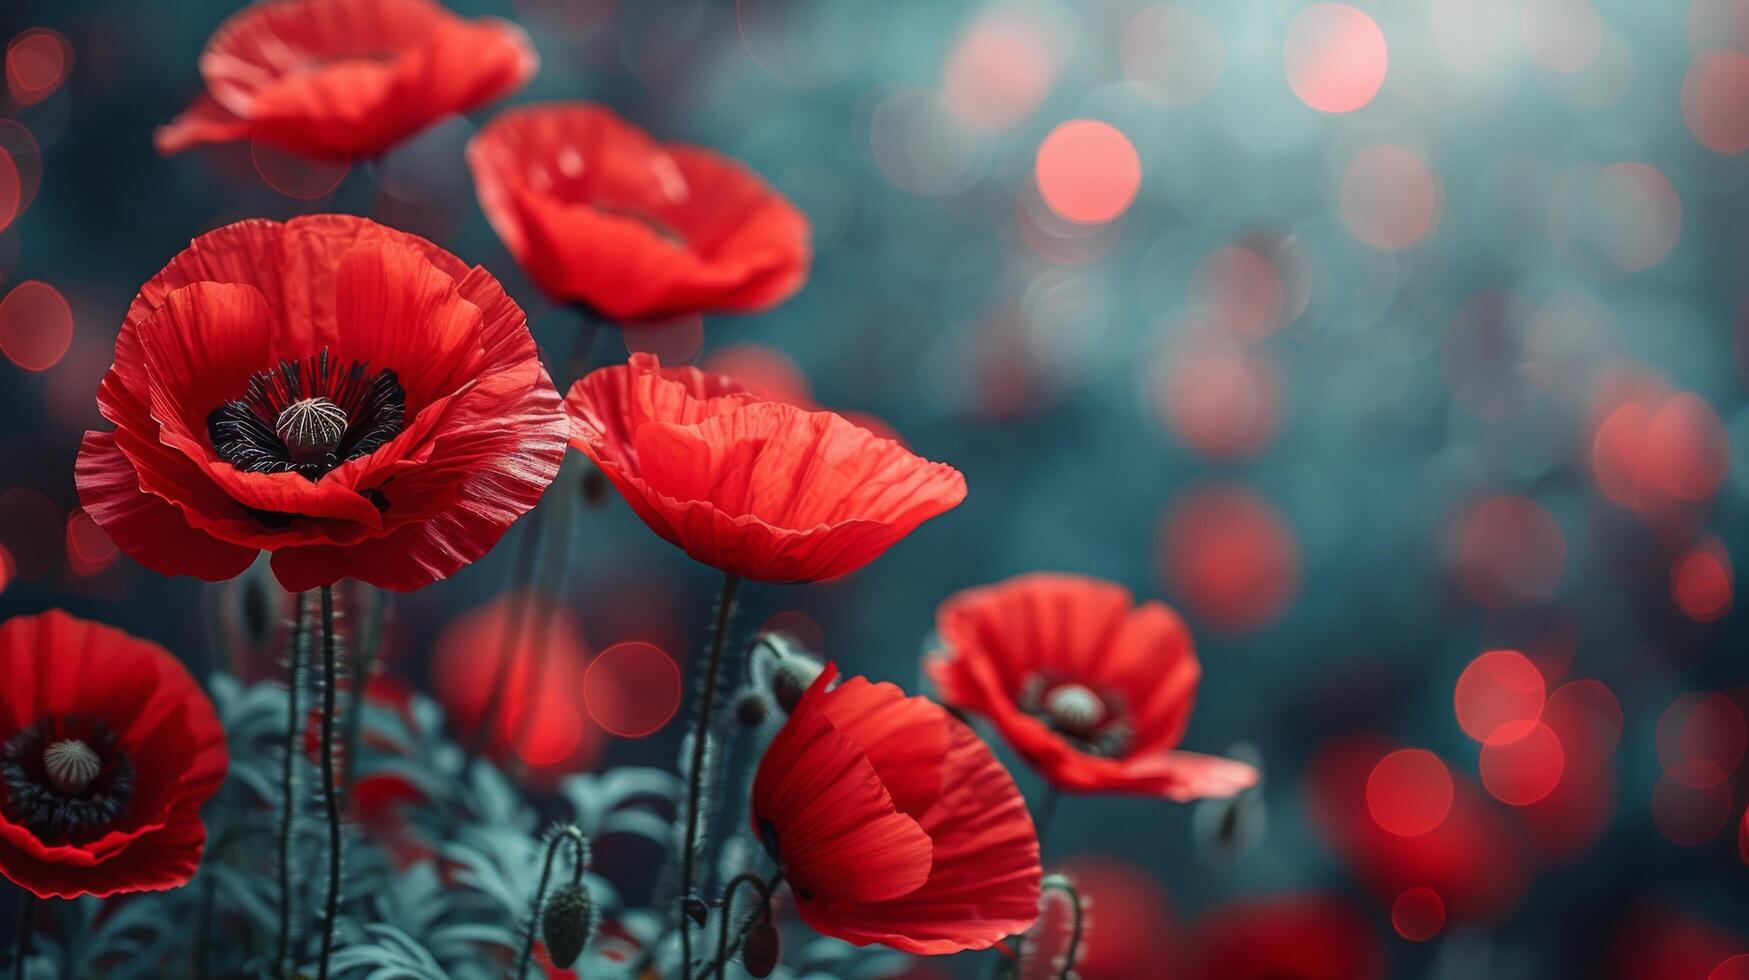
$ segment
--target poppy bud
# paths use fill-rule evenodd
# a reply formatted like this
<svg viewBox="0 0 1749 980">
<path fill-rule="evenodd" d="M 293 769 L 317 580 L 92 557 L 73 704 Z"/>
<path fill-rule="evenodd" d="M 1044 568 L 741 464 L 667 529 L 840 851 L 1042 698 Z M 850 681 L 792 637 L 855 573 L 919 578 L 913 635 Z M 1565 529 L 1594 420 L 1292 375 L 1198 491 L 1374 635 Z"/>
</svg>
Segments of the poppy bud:
<svg viewBox="0 0 1749 980">
<path fill-rule="evenodd" d="M 559 969 L 568 969 L 577 959 L 588 942 L 593 930 L 592 905 L 586 888 L 579 884 L 567 883 L 555 890 L 548 900 L 542 914 L 542 938 L 552 963 Z"/>
<path fill-rule="evenodd" d="M 750 927 L 743 941 L 742 954 L 742 965 L 749 974 L 757 978 L 764 978 L 773 972 L 779 960 L 779 934 L 771 921 L 762 919 Z"/>
</svg>

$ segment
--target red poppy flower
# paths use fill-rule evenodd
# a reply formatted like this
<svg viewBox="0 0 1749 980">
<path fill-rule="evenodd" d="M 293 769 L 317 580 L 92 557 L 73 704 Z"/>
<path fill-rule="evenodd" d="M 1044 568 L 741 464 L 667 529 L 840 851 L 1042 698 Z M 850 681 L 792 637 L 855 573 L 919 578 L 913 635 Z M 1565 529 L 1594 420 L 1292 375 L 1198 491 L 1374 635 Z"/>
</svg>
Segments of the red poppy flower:
<svg viewBox="0 0 1749 980">
<path fill-rule="evenodd" d="M 557 103 L 519 108 L 500 113 L 473 138 L 466 153 L 483 210 L 501 239 L 535 283 L 553 299 L 583 303 L 616 320 L 641 320 L 708 311 L 750 311 L 770 308 L 800 289 L 811 259 L 808 221 L 795 207 L 744 166 L 711 150 L 676 144 L 660 144 L 604 107 L 586 103 Z"/>
<path fill-rule="evenodd" d="M 522 313 L 493 278 L 424 240 L 352 216 L 318 215 L 281 223 L 250 219 L 200 236 L 146 285 L 132 303 L 117 341 L 115 361 L 98 390 L 99 409 L 117 430 L 86 433 L 75 471 L 82 505 L 120 547 L 152 570 L 218 581 L 241 573 L 259 550 L 272 551 L 275 576 L 291 592 L 352 578 L 401 592 L 419 588 L 484 555 L 514 519 L 532 507 L 560 468 L 566 425 Z"/>
<path fill-rule="evenodd" d="M 375 156 L 435 122 L 504 97 L 522 87 L 538 69 L 538 59 L 524 30 L 497 18 L 462 19 L 431 0 L 267 0 L 248 7 L 225 21 L 210 39 L 199 63 L 207 91 L 186 111 L 154 134 L 159 151 L 169 155 L 199 144 L 257 138 L 308 157 L 348 159 Z"/>
<path fill-rule="evenodd" d="M 1178 801 L 1231 795 L 1256 783 L 1257 771 L 1245 763 L 1175 750 L 1189 722 L 1201 673 L 1187 627 L 1174 612 L 1158 601 L 1135 606 L 1130 591 L 1114 583 L 1078 575 L 1035 573 L 955 594 L 937 610 L 938 632 L 946 650 L 930 658 L 927 669 L 946 703 L 989 717 L 1009 743 L 1054 786 L 1069 791 L 1159 795 Z"/>
<path fill-rule="evenodd" d="M 163 648 L 110 627 L 53 610 L 40 615 L 16 617 L 0 625 L 0 755 L 0 874 L 41 898 L 175 889 L 188 881 L 200 861 L 206 834 L 199 810 L 223 780 L 229 763 L 224 735 L 211 702 L 181 664 Z"/>
<path fill-rule="evenodd" d="M 575 383 L 566 401 L 574 446 L 589 455 L 651 529 L 702 563 L 746 578 L 765 581 L 813 581 L 845 574 L 867 564 L 925 521 L 956 506 L 965 497 L 965 478 L 949 465 L 928 462 L 830 412 L 815 412 L 757 398 L 729 379 L 687 367 L 663 370 L 654 355 L 634 354 L 628 364 L 597 370 Z"/>
<path fill-rule="evenodd" d="M 762 758 L 753 786 L 752 823 L 790 882 L 800 917 L 819 932 L 859 945 L 879 943 L 924 956 L 987 948 L 1004 937 L 1027 930 L 1039 916 L 1041 866 L 1035 828 L 1012 779 L 979 738 L 940 706 L 922 697 L 907 697 L 895 686 L 854 677 L 829 691 L 838 670 L 829 664 L 803 697 Z"/>
</svg>

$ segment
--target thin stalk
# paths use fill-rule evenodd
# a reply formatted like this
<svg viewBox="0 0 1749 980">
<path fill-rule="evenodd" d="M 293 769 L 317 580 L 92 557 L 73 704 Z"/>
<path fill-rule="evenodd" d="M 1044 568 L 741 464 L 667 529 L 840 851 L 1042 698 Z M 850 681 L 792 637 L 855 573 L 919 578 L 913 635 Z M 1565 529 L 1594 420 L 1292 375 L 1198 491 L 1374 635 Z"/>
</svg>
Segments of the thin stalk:
<svg viewBox="0 0 1749 980">
<path fill-rule="evenodd" d="M 301 593 L 296 597 L 288 674 L 287 720 L 281 785 L 282 808 L 278 838 L 278 874 L 280 894 L 279 924 L 274 969 L 275 975 L 282 975 L 291 945 L 294 886 L 291 867 L 296 807 L 296 775 L 302 719 L 300 703 L 308 631 L 307 624 L 308 593 Z"/>
<path fill-rule="evenodd" d="M 743 872 L 732 879 L 725 888 L 721 912 L 719 917 L 718 956 L 712 967 L 718 980 L 722 980 L 730 954 L 728 932 L 728 922 L 733 910 L 733 902 L 739 886 L 744 883 L 752 885 L 759 894 L 762 908 L 755 918 L 765 921 L 770 921 L 770 889 L 758 875 L 751 872 Z M 749 919 L 737 937 L 744 938 L 753 919 Z"/>
<path fill-rule="evenodd" d="M 31 954 L 34 930 L 34 917 L 38 900 L 35 894 L 26 889 L 20 888 L 19 911 L 15 941 L 14 958 L 12 974 L 14 980 L 25 980 L 26 961 Z"/>
<path fill-rule="evenodd" d="M 370 676 L 375 656 L 380 646 L 390 594 L 381 590 L 372 590 L 363 624 L 356 641 L 349 667 L 350 683 L 347 704 L 343 714 L 345 725 L 341 757 L 343 798 L 349 798 L 356 779 Z"/>
<path fill-rule="evenodd" d="M 1084 910 L 1083 901 L 1077 889 L 1071 880 L 1061 875 L 1046 876 L 1042 884 L 1044 892 L 1060 891 L 1068 898 L 1071 915 L 1071 930 L 1056 980 L 1069 980 L 1074 974 L 1074 967 L 1078 957 L 1084 929 Z"/>
<path fill-rule="evenodd" d="M 327 980 L 340 898 L 342 854 L 341 820 L 334 760 L 337 657 L 335 645 L 333 586 L 322 586 L 321 593 L 323 639 L 323 703 L 321 760 L 323 788 L 328 830 L 328 884 L 320 955 L 318 963 L 318 980 Z"/>
<path fill-rule="evenodd" d="M 683 905 L 680 925 L 683 951 L 683 976 L 690 979 L 692 975 L 690 927 L 683 907 L 692 895 L 695 873 L 695 856 L 700 819 L 699 814 L 706 749 L 722 654 L 739 579 L 734 573 L 726 573 L 719 599 L 713 637 L 707 660 L 694 731 L 688 782 L 687 822 L 682 859 L 682 878 L 681 901 Z"/>
<path fill-rule="evenodd" d="M 529 922 L 519 954 L 514 980 L 523 980 L 530 962 L 535 935 L 539 925 L 541 913 L 546 897 L 556 854 L 561 843 L 571 840 L 573 848 L 573 885 L 581 885 L 582 877 L 591 857 L 587 839 L 575 824 L 564 826 L 552 839 L 547 846 L 542 872 L 530 910 Z"/>
<path fill-rule="evenodd" d="M 760 921 L 758 917 L 751 917 L 742 924 L 731 944 L 725 950 L 719 943 L 719 956 L 705 968 L 707 974 L 714 972 L 721 973 L 729 959 L 738 951 L 748 932 L 756 921 Z M 784 883 L 784 874 L 780 869 L 765 886 L 764 897 L 767 903 L 767 918 L 769 915 L 769 903 L 779 887 Z"/>
</svg>

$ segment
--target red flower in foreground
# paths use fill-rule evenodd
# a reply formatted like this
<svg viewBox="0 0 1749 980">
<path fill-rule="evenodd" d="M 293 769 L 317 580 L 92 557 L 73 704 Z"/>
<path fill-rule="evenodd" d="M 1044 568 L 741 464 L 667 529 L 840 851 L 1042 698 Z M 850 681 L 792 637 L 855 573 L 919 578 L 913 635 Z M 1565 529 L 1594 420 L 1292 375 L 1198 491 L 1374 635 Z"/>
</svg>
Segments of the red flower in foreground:
<svg viewBox="0 0 1749 980">
<path fill-rule="evenodd" d="M 171 889 L 187 883 L 200 861 L 206 835 L 199 808 L 222 783 L 228 764 L 224 734 L 210 700 L 174 657 L 157 645 L 56 610 L 39 615 L 15 617 L 0 628 L 0 786 L 0 874 L 39 897 L 70 897 Z"/>
<path fill-rule="evenodd" d="M 650 528 L 700 562 L 746 578 L 764 581 L 814 581 L 846 574 L 870 562 L 925 521 L 956 506 L 966 496 L 964 477 L 948 465 L 926 461 L 830 412 L 813 412 L 753 396 L 730 379 L 686 367 L 663 370 L 654 355 L 634 354 L 628 364 L 596 370 L 574 384 L 564 405 L 572 423 L 572 444 L 590 456 Z"/>
<path fill-rule="evenodd" d="M 1158 601 L 1135 606 L 1128 590 L 1114 583 L 1078 575 L 1035 573 L 955 594 L 937 611 L 938 632 L 946 650 L 931 658 L 927 667 L 945 702 L 989 718 L 1013 747 L 1053 785 L 1066 791 L 1153 794 L 1179 801 L 1231 795 L 1256 783 L 1258 772 L 1245 763 L 1174 750 L 1188 725 L 1201 672 L 1187 628 L 1174 612 Z"/>
<path fill-rule="evenodd" d="M 193 106 L 154 134 L 159 151 L 168 155 L 199 144 L 257 138 L 308 157 L 347 159 L 374 156 L 445 117 L 470 110 L 518 90 L 534 75 L 539 61 L 526 34 L 514 24 L 493 18 L 465 20 L 430 0 L 266 0 L 231 16 L 212 36 L 199 62 L 207 90 Z"/>
<path fill-rule="evenodd" d="M 908 952 L 931 955 L 983 948 L 1029 928 L 1039 915 L 1041 866 L 1034 824 L 1010 776 L 974 732 L 924 697 L 907 697 L 893 685 L 852 678 L 830 691 L 837 669 L 829 664 L 802 698 L 763 756 L 753 784 L 753 827 L 779 863 L 796 897 L 799 916 L 819 932 L 859 945 L 881 943 Z"/>
<path fill-rule="evenodd" d="M 291 592 L 324 586 L 347 576 L 401 592 L 419 588 L 484 555 L 516 518 L 532 507 L 560 468 L 566 425 L 522 313 L 488 272 L 468 266 L 425 240 L 350 216 L 318 215 L 280 223 L 251 219 L 202 235 L 141 289 L 120 329 L 114 362 L 98 390 L 99 409 L 117 430 L 86 433 L 75 472 L 83 507 L 123 550 L 154 571 L 218 580 L 239 574 L 261 549 L 272 551 L 275 576 Z"/>
<path fill-rule="evenodd" d="M 770 308 L 796 292 L 805 280 L 811 256 L 808 221 L 793 205 L 740 163 L 709 150 L 677 144 L 660 144 L 601 105 L 558 103 L 513 109 L 499 114 L 471 140 L 467 154 L 483 209 L 500 238 L 538 286 L 556 300 L 581 302 L 617 320 L 649 319 L 708 311 L 749 311 Z"/>
</svg>

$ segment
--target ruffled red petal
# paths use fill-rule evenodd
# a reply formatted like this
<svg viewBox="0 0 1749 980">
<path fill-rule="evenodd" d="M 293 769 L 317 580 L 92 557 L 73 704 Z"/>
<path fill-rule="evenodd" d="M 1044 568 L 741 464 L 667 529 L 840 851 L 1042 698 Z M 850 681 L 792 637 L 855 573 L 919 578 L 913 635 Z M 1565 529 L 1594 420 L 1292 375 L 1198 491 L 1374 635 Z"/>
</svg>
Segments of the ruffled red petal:
<svg viewBox="0 0 1749 980">
<path fill-rule="evenodd" d="M 950 598 L 938 611 L 937 626 L 945 650 L 930 659 L 926 667 L 946 702 L 988 717 L 1012 746 L 1058 788 L 1076 791 L 1157 795 L 1180 801 L 1234 794 L 1256 783 L 1257 771 L 1247 764 L 1174 750 L 1188 725 L 1200 672 L 1187 628 L 1176 614 L 1156 601 L 1133 607 L 1130 592 L 1118 584 L 1076 575 L 1032 572 L 993 586 L 968 589 Z M 1132 731 L 1123 756 L 1109 759 L 1081 752 L 1019 706 L 1016 700 L 1029 678 L 1040 676 L 1079 683 L 1120 696 Z"/>
<path fill-rule="evenodd" d="M 814 862 L 818 852 L 860 844 L 861 825 L 893 812 L 913 815 L 930 844 L 927 878 L 901 890 L 900 881 L 915 865 L 894 863 L 875 870 L 889 874 L 892 894 L 875 899 L 867 894 L 867 868 L 859 872 L 855 888 L 840 887 L 836 879 L 809 874 L 807 886 L 797 885 L 798 912 L 816 930 L 861 945 L 875 942 L 925 955 L 986 948 L 1006 936 L 1027 930 L 1038 915 L 1040 868 L 1036 832 L 1017 788 L 989 750 L 969 729 L 923 698 L 907 698 L 895 686 L 852 679 L 836 690 L 827 689 L 838 673 L 830 664 L 802 699 L 761 763 L 754 790 L 755 824 L 772 823 L 782 867 L 794 883 L 796 861 Z M 862 762 L 849 784 L 863 790 L 870 775 L 883 787 L 878 797 L 852 798 L 845 786 L 819 776 L 823 767 L 797 750 L 824 742 Z M 820 831 L 799 854 L 790 841 L 803 827 Z M 806 819 L 794 815 L 804 807 L 816 808 Z M 898 745 L 915 733 L 920 745 Z"/>
<path fill-rule="evenodd" d="M 546 293 L 560 300 L 581 301 L 619 320 L 653 319 L 708 310 L 748 311 L 769 308 L 796 292 L 805 280 L 811 256 L 808 221 L 786 200 L 741 164 L 704 149 L 660 144 L 601 105 L 558 102 L 502 112 L 472 140 L 467 154 L 483 209 L 511 252 Z"/>
<path fill-rule="evenodd" d="M 160 152 L 173 152 L 198 143 L 252 135 L 306 156 L 338 158 L 372 157 L 438 120 L 508 95 L 531 79 L 539 63 L 526 32 L 494 17 L 468 21 L 427 0 L 270 0 L 242 10 L 219 27 L 200 60 L 209 95 L 157 135 Z"/>
<path fill-rule="evenodd" d="M 191 527 L 179 509 L 143 487 L 134 463 L 118 449 L 114 433 L 86 432 L 77 458 L 75 474 L 81 506 L 105 531 L 117 546 L 151 569 L 163 575 L 189 575 L 209 581 L 221 581 L 236 576 L 249 566 L 257 553 L 256 549 L 233 545 Z"/>
<path fill-rule="evenodd" d="M 811 412 L 741 394 L 701 395 L 707 376 L 700 373 L 686 381 L 664 377 L 655 358 L 642 355 L 625 366 L 597 370 L 574 386 L 566 406 L 573 423 L 572 443 L 591 457 L 651 528 L 701 562 L 744 577 L 768 581 L 810 581 L 847 574 L 874 559 L 925 521 L 956 506 L 965 496 L 964 477 L 951 467 L 923 460 L 829 412 Z"/>
<path fill-rule="evenodd" d="M 99 408 L 117 430 L 88 444 L 89 463 L 82 462 L 81 491 L 100 526 L 115 522 L 116 543 L 150 567 L 218 579 L 248 564 L 242 550 L 273 549 L 282 585 L 299 590 L 354 577 L 401 591 L 420 587 L 483 555 L 556 477 L 569 428 L 521 312 L 489 274 L 418 238 L 352 216 L 320 215 L 287 222 L 247 221 L 203 235 L 142 288 L 118 337 L 116 361 L 99 388 Z M 325 348 L 339 359 L 395 369 L 407 393 L 407 428 L 376 452 L 345 463 L 315 482 L 294 473 L 243 473 L 215 456 L 205 431 L 206 413 L 241 391 L 250 375 L 285 360 L 307 357 Z M 133 487 L 178 512 L 181 519 L 153 528 L 149 516 L 165 513 L 114 472 L 118 454 L 135 469 Z M 256 516 L 261 511 L 297 516 L 267 525 Z"/>
<path fill-rule="evenodd" d="M 84 844 L 45 844 L 27 829 L 0 816 L 0 872 L 41 897 L 71 897 L 176 887 L 188 880 L 198 862 L 205 833 L 198 810 L 223 781 L 228 761 L 223 732 L 210 701 L 179 662 L 162 648 L 101 624 L 81 620 L 56 610 L 37 616 L 18 617 L 0 625 L 0 667 L 9 681 L 0 695 L 0 731 L 14 731 L 46 716 L 83 716 L 101 719 L 117 733 L 120 750 L 127 752 L 136 767 L 135 786 L 128 813 L 105 835 Z"/>
</svg>

